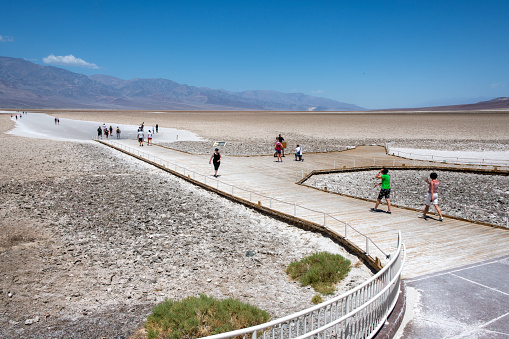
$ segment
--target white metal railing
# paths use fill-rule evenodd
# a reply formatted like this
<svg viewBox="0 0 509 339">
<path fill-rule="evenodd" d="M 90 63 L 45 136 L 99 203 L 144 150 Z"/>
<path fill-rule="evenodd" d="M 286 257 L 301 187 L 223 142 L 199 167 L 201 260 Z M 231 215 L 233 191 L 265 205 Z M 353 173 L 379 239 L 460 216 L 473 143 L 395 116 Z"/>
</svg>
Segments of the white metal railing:
<svg viewBox="0 0 509 339">
<path fill-rule="evenodd" d="M 401 280 L 401 274 L 405 260 L 405 248 L 399 231 L 397 249 L 390 257 L 389 263 L 381 270 L 367 281 L 353 289 L 328 301 L 294 314 L 259 325 L 235 331 L 204 337 L 208 339 L 222 339 L 239 337 L 246 338 L 300 338 L 372 338 L 384 324 L 395 306 L 399 295 Z"/>
<path fill-rule="evenodd" d="M 491 166 L 502 166 L 506 167 L 509 166 L 509 160 L 501 159 L 479 158 L 458 157 L 435 155 L 437 154 L 427 154 L 415 153 L 400 151 L 392 151 L 388 150 L 386 154 L 391 154 L 400 157 L 419 160 L 428 161 L 435 163 L 452 163 L 468 165 Z"/>
<path fill-rule="evenodd" d="M 166 168 L 182 174 L 209 186 L 251 202 L 256 202 L 271 209 L 296 217 L 305 218 L 320 224 L 325 228 L 332 229 L 343 237 L 352 240 L 362 250 L 369 256 L 373 258 L 379 257 L 383 265 L 389 256 L 371 238 L 356 229 L 348 223 L 341 220 L 325 212 L 303 206 L 294 202 L 289 202 L 221 181 L 217 178 L 202 174 L 175 163 L 165 160 L 151 154 L 129 146 L 109 140 L 101 140 L 127 152 L 159 164 Z"/>
</svg>

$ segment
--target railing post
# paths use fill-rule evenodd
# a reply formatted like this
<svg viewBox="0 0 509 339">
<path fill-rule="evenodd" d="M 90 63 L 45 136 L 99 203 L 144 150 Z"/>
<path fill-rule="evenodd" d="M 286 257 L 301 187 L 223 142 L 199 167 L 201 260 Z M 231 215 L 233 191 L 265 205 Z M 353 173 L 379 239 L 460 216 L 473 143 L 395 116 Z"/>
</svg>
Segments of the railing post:
<svg viewBox="0 0 509 339">
<path fill-rule="evenodd" d="M 332 168 L 336 169 L 336 161 L 334 161 L 334 167 Z"/>
<path fill-rule="evenodd" d="M 366 236 L 366 253 L 369 257 L 369 237 Z"/>
<path fill-rule="evenodd" d="M 269 201 L 269 208 L 272 208 L 272 199 L 270 196 Z"/>
<path fill-rule="evenodd" d="M 323 226 L 326 227 L 326 214 L 324 211 L 324 219 Z"/>
<path fill-rule="evenodd" d="M 296 215 L 296 203 L 294 203 L 294 218 Z"/>
<path fill-rule="evenodd" d="M 252 192 L 250 191 L 249 201 L 252 201 Z"/>
<path fill-rule="evenodd" d="M 355 158 L 353 161 L 353 168 L 355 168 Z"/>
<path fill-rule="evenodd" d="M 348 224 L 346 222 L 345 224 L 345 230 L 344 234 L 345 233 L 344 237 L 346 240 L 347 236 L 347 228 Z"/>
</svg>

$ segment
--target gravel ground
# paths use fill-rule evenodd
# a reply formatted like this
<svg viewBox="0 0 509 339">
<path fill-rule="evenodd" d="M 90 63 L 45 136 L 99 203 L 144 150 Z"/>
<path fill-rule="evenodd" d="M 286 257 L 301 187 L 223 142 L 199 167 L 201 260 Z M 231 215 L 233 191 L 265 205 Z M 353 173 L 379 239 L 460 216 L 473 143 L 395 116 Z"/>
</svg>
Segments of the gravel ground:
<svg viewBox="0 0 509 339">
<path fill-rule="evenodd" d="M 504 212 L 509 211 L 509 176 L 453 172 L 436 170 L 440 182 L 439 195 L 439 206 L 444 214 L 506 226 L 505 214 L 501 213 L 487 212 L 482 210 Z M 322 189 L 326 186 L 329 191 L 375 200 L 380 188 L 373 188 L 374 184 L 381 181 L 375 178 L 377 171 L 360 171 L 331 174 L 316 175 L 307 180 L 305 184 Z M 424 180 L 429 177 L 430 171 L 404 170 L 390 170 L 391 182 L 391 202 L 403 206 L 420 209 L 424 208 L 425 197 L 428 187 Z M 434 207 L 431 207 L 431 212 L 435 211 Z M 464 205 L 467 207 L 466 215 Z"/>
<path fill-rule="evenodd" d="M 286 153 L 291 154 L 298 143 L 303 149 L 304 153 L 342 151 L 360 145 L 380 145 L 384 146 L 386 143 L 393 142 L 390 146 L 401 148 L 411 148 L 435 150 L 462 151 L 505 151 L 509 150 L 509 140 L 494 141 L 474 141 L 461 139 L 451 140 L 445 143 L 441 140 L 435 139 L 414 140 L 412 139 L 387 139 L 375 138 L 353 139 L 330 139 L 310 138 L 303 135 L 290 134 L 284 136 L 287 143 Z M 220 140 L 227 142 L 226 146 L 221 148 L 222 154 L 229 155 L 249 156 L 262 155 L 270 155 L 274 153 L 274 144 L 271 140 L 253 139 L 247 138 L 241 141 L 236 141 Z M 194 154 L 209 154 L 213 149 L 213 141 L 177 141 L 179 142 L 163 143 L 160 144 L 175 150 L 182 151 Z"/>
<path fill-rule="evenodd" d="M 354 257 L 328 239 L 293 227 L 226 200 L 145 164 L 97 144 L 48 141 L 9 136 L 2 133 L 0 144 L 3 150 L 3 159 L 0 171 L 0 314 L 0 338 L 86 338 L 97 337 L 126 338 L 140 327 L 153 306 L 167 298 L 178 299 L 203 293 L 220 298 L 233 297 L 265 309 L 275 318 L 310 307 L 314 291 L 289 280 L 284 271 L 290 262 L 317 251 L 326 250 L 346 256 L 354 265 L 350 274 L 338 287 L 338 294 L 361 283 L 372 273 Z M 246 256 L 247 251 L 253 251 L 255 256 Z"/>
</svg>

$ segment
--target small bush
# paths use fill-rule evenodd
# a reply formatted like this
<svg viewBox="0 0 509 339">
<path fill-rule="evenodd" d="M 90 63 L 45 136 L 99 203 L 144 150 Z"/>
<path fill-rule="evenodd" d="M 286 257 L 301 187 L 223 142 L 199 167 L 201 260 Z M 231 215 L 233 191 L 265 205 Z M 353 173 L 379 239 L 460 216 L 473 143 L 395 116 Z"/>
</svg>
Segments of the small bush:
<svg viewBox="0 0 509 339">
<path fill-rule="evenodd" d="M 348 275 L 350 268 L 350 261 L 340 255 L 326 252 L 320 252 L 304 258 L 297 262 L 292 262 L 287 269 L 286 272 L 292 279 L 298 279 L 302 286 L 310 285 L 318 292 L 325 294 L 333 294 L 335 290 L 335 284 Z"/>
<path fill-rule="evenodd" d="M 199 298 L 195 297 L 188 297 L 181 301 L 174 301 L 166 299 L 164 302 L 154 307 L 151 314 L 145 323 L 148 338 L 193 338 L 207 336 L 235 330 L 260 324 L 268 321 L 270 317 L 268 313 L 253 306 L 234 299 L 227 299 L 220 301 L 202 294 Z"/>
<path fill-rule="evenodd" d="M 323 299 L 321 295 L 320 294 L 316 294 L 316 296 L 315 294 L 311 300 L 312 303 L 316 305 L 317 304 L 319 304 L 323 302 Z"/>
</svg>

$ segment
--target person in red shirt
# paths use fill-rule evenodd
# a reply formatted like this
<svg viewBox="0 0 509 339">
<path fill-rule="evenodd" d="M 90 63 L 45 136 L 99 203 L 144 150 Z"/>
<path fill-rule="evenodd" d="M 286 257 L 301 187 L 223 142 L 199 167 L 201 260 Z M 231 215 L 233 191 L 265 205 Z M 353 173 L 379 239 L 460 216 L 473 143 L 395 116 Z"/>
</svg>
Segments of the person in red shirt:
<svg viewBox="0 0 509 339">
<path fill-rule="evenodd" d="M 283 161 L 281 157 L 282 148 L 282 144 L 276 137 L 275 147 L 277 158 L 278 159 L 277 162 L 281 161 L 281 162 Z"/>
</svg>

